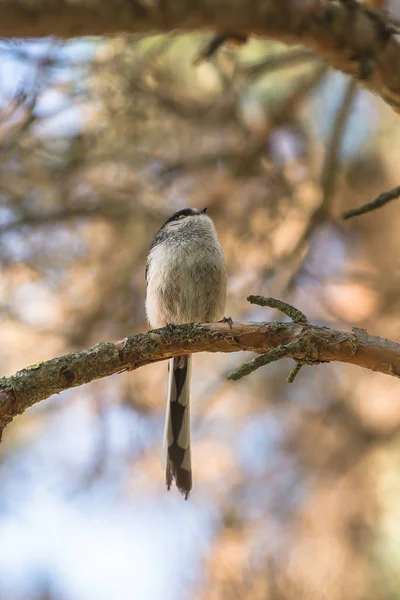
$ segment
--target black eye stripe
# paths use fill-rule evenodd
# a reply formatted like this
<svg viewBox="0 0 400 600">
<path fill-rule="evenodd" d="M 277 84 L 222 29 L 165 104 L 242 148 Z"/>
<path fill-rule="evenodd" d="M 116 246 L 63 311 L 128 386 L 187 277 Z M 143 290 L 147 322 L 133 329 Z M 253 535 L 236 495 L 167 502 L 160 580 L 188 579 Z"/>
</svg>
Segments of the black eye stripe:
<svg viewBox="0 0 400 600">
<path fill-rule="evenodd" d="M 204 214 L 202 210 L 198 210 L 189 208 L 185 208 L 180 210 L 175 213 L 165 222 L 161 228 L 162 230 L 168 223 L 179 220 L 180 216 L 185 217 L 195 216 L 200 214 Z"/>
</svg>

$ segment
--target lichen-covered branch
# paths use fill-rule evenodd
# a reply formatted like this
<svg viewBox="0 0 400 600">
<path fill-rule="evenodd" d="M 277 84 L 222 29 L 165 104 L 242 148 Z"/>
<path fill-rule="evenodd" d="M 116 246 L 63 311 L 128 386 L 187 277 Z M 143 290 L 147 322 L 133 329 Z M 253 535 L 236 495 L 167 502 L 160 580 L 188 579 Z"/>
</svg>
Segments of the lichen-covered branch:
<svg viewBox="0 0 400 600">
<path fill-rule="evenodd" d="M 312 364 L 334 361 L 349 363 L 400 378 L 400 344 L 374 336 L 369 336 L 365 330 L 355 328 L 350 332 L 344 332 L 324 327 L 313 326 L 303 322 L 283 323 L 279 322 L 251 323 L 236 323 L 192 324 L 155 330 L 145 334 L 139 334 L 114 343 L 100 343 L 88 349 L 49 360 L 26 368 L 9 377 L 0 378 L 0 431 L 17 415 L 36 403 L 64 390 L 124 371 L 131 370 L 178 355 L 201 352 L 237 352 L 243 350 L 251 351 L 261 354 L 282 346 L 293 348 L 292 352 L 284 352 L 282 356 L 291 358 L 299 363 Z"/>
<path fill-rule="evenodd" d="M 303 44 L 311 48 L 326 60 L 331 66 L 363 81 L 364 85 L 381 97 L 400 113 L 400 45 L 395 36 L 395 30 L 384 14 L 354 0 L 232 0 L 228 3 L 224 0 L 77 0 L 70 2 L 55 0 L 0 0 L 0 37 L 31 37 L 54 36 L 65 38 L 79 36 L 102 35 L 124 32 L 165 31 L 176 29 L 210 29 L 220 32 L 229 32 L 241 35 L 252 34 L 271 37 L 289 44 Z"/>
</svg>

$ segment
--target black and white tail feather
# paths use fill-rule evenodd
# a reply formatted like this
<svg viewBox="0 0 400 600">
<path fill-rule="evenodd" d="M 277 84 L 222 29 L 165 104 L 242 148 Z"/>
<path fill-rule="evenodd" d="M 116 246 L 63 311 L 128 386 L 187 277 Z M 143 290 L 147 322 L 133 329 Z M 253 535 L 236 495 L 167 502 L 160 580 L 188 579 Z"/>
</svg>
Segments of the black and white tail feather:
<svg viewBox="0 0 400 600">
<path fill-rule="evenodd" d="M 191 453 L 190 436 L 190 386 L 192 357 L 189 355 L 171 358 L 169 362 L 169 371 L 168 394 L 164 434 L 163 463 L 166 473 L 166 481 L 167 487 L 169 490 L 174 479 L 177 487 L 187 500 L 192 484 Z"/>
<path fill-rule="evenodd" d="M 180 324 L 196 322 L 215 322 L 223 317 L 225 305 L 227 278 L 225 261 L 212 220 L 206 214 L 206 209 L 199 210 L 187 208 L 179 211 L 170 217 L 159 230 L 154 239 L 149 252 L 146 268 L 147 291 L 146 300 L 146 310 L 148 319 L 152 327 L 157 328 L 164 327 L 168 324 Z M 179 490 L 187 500 L 192 484 L 191 451 L 190 440 L 190 393 L 191 355 L 170 358 L 167 408 L 164 437 L 164 463 L 168 490 L 174 480 Z"/>
</svg>

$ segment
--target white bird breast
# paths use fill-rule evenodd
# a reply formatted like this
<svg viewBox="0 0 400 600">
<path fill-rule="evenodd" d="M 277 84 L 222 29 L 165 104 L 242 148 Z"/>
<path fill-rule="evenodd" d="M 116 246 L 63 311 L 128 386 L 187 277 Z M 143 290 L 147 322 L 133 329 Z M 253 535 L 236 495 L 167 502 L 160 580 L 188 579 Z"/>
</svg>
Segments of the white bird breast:
<svg viewBox="0 0 400 600">
<path fill-rule="evenodd" d="M 212 322 L 221 319 L 224 315 L 227 282 L 226 263 L 212 221 L 205 214 L 194 217 L 188 217 L 181 223 L 172 223 L 168 229 L 166 238 L 152 248 L 149 254 L 148 281 L 146 307 L 148 319 L 153 328 L 163 327 L 168 323 Z"/>
</svg>

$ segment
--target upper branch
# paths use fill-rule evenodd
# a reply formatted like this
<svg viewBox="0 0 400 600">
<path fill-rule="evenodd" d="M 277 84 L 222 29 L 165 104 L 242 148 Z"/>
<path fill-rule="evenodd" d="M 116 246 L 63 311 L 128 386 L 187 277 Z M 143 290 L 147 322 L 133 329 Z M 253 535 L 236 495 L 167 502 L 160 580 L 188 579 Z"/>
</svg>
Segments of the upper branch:
<svg viewBox="0 0 400 600">
<path fill-rule="evenodd" d="M 53 36 L 64 38 L 78 36 L 101 35 L 123 32 L 136 32 L 179 29 L 201 29 L 208 28 L 222 32 L 235 32 L 242 35 L 251 34 L 270 37 L 291 44 L 302 43 L 312 48 L 332 66 L 358 79 L 362 79 L 365 86 L 379 95 L 400 113 L 400 46 L 395 37 L 395 30 L 383 14 L 354 0 L 232 0 L 169 0 L 77 0 L 70 2 L 51 0 L 1 0 L 0 37 L 30 37 Z"/>
<path fill-rule="evenodd" d="M 400 345 L 385 339 L 368 335 L 366 331 L 355 328 L 349 333 L 312 325 L 303 322 L 283 323 L 235 323 L 231 326 L 224 323 L 206 324 L 193 324 L 178 326 L 172 330 L 168 328 L 153 330 L 146 334 L 139 334 L 114 343 L 100 343 L 86 350 L 55 358 L 26 368 L 9 377 L 0 378 L 0 432 L 15 416 L 34 404 L 52 395 L 72 387 L 79 386 L 94 380 L 127 370 L 133 370 L 145 365 L 178 355 L 202 352 L 236 352 L 242 350 L 264 353 L 281 346 L 288 346 L 295 351 L 283 354 L 301 363 L 312 364 L 334 361 L 346 362 L 394 376 L 400 377 Z"/>
</svg>

